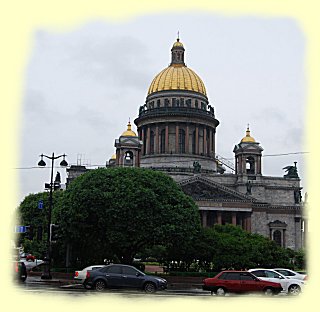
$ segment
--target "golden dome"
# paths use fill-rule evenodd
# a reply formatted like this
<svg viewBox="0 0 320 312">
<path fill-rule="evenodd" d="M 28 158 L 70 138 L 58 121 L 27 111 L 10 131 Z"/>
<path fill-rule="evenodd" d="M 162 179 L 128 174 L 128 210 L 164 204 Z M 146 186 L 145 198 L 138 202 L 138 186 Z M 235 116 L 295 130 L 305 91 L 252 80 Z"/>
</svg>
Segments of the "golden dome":
<svg viewBox="0 0 320 312">
<path fill-rule="evenodd" d="M 201 93 L 206 95 L 206 90 L 204 84 L 199 76 L 192 70 L 183 65 L 174 64 L 161 71 L 153 80 L 150 86 L 148 91 L 148 95 L 155 92 L 167 90 L 185 90 L 197 92 Z"/>
<path fill-rule="evenodd" d="M 199 76 L 192 70 L 185 65 L 184 60 L 184 48 L 178 37 L 171 50 L 172 54 L 172 60 L 170 65 L 159 73 L 155 77 L 151 83 L 148 91 L 148 95 L 152 94 L 152 93 L 161 91 L 180 90 L 192 91 L 196 92 L 201 93 L 206 96 L 206 90 L 203 82 Z"/>
<path fill-rule="evenodd" d="M 113 154 L 110 159 L 113 160 L 117 159 L 116 158 L 116 154 Z"/>
<path fill-rule="evenodd" d="M 183 47 L 183 45 L 179 40 L 178 38 L 177 40 L 174 44 L 173 47 Z"/>
<path fill-rule="evenodd" d="M 246 131 L 246 135 L 243 139 L 242 137 L 241 143 L 254 143 L 256 142 L 254 138 L 252 137 L 251 137 L 249 128 L 249 124 Z"/>
<path fill-rule="evenodd" d="M 135 137 L 137 136 L 135 132 L 131 130 L 131 125 L 129 120 L 127 127 L 127 130 L 124 132 L 123 132 L 121 136 L 135 136 Z"/>
</svg>

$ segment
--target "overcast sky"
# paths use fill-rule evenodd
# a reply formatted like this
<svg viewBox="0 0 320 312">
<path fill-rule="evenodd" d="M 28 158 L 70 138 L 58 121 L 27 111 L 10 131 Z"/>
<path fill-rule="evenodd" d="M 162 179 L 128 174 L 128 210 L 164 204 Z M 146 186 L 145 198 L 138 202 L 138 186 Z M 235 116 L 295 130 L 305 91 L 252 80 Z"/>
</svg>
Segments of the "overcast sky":
<svg viewBox="0 0 320 312">
<path fill-rule="evenodd" d="M 21 123 L 21 155 L 19 171 L 20 177 L 19 202 L 28 194 L 43 191 L 44 184 L 50 181 L 50 162 L 46 160 L 47 168 L 36 168 L 41 153 L 49 155 L 66 153 L 69 164 L 76 164 L 80 157 L 82 164 L 88 164 L 93 168 L 104 165 L 115 151 L 114 141 L 125 130 L 129 117 L 132 122 L 138 115 L 139 106 L 144 104 L 149 86 L 156 74 L 169 65 L 171 56 L 170 50 L 180 30 L 180 40 L 185 45 L 185 63 L 198 74 L 205 84 L 210 104 L 214 106 L 216 118 L 220 121 L 216 135 L 216 153 L 233 161 L 233 148 L 245 135 L 246 127 L 249 122 L 251 134 L 263 147 L 263 174 L 270 176 L 283 176 L 285 172 L 281 169 L 297 160 L 298 172 L 302 179 L 303 193 L 307 191 L 304 170 L 303 153 L 284 156 L 266 156 L 276 154 L 306 152 L 304 145 L 304 114 L 306 102 L 305 53 L 305 37 L 295 20 L 288 18 L 265 18 L 250 16 L 237 17 L 200 13 L 190 14 L 159 14 L 142 16 L 120 23 L 111 23 L 107 20 L 96 19 L 62 32 L 42 28 L 36 29 L 31 38 L 32 48 L 25 72 L 25 86 L 23 92 L 23 111 Z M 64 182 L 66 176 L 65 169 L 56 168 L 61 174 Z M 59 167 L 60 160 L 55 164 Z"/>
</svg>

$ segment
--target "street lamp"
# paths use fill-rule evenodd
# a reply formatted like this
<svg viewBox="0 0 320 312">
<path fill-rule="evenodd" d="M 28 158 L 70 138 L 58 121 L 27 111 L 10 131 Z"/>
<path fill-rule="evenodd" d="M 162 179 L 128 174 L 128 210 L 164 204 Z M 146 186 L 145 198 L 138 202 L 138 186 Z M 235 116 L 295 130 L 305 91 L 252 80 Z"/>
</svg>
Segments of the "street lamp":
<svg viewBox="0 0 320 312">
<path fill-rule="evenodd" d="M 60 166 L 64 166 L 65 167 L 69 165 L 65 159 L 66 155 L 65 154 L 57 156 L 55 156 L 53 152 L 51 157 L 43 154 L 40 155 L 41 159 L 38 163 L 38 166 L 44 167 L 46 164 L 42 157 L 45 157 L 51 160 L 51 174 L 49 199 L 48 219 L 47 234 L 48 234 L 47 239 L 47 249 L 46 260 L 45 258 L 47 264 L 41 277 L 41 279 L 52 279 L 51 273 L 50 273 L 51 251 L 51 234 L 50 236 L 51 228 L 51 223 L 52 207 L 53 203 L 52 196 L 54 186 L 53 183 L 53 178 L 54 160 L 63 157 L 63 159 L 60 163 Z"/>
</svg>

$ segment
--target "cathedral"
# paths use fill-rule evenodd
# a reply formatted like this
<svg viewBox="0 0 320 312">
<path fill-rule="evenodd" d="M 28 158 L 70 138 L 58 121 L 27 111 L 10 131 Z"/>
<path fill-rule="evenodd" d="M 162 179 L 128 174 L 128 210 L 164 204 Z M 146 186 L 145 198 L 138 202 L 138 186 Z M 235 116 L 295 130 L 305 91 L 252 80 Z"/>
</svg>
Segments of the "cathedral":
<svg viewBox="0 0 320 312">
<path fill-rule="evenodd" d="M 298 250 L 304 246 L 302 205 L 300 180 L 297 171 L 296 164 L 286 167 L 287 173 L 282 177 L 263 176 L 261 162 L 263 148 L 251 135 L 249 124 L 243 138 L 235 146 L 233 150 L 235 159 L 234 168 L 217 157 L 215 146 L 216 127 L 220 126 L 214 108 L 209 102 L 204 83 L 196 73 L 185 65 L 185 47 L 178 38 L 171 48 L 171 64 L 157 74 L 150 84 L 144 106 L 139 106 L 139 115 L 134 121 L 137 128 L 137 134 L 132 130 L 130 120 L 126 129 L 115 142 L 116 153 L 107 162 L 107 167 L 116 166 L 133 166 L 160 170 L 171 176 L 181 187 L 183 191 L 194 199 L 198 207 L 203 227 L 209 227 L 215 224 L 234 224 L 249 232 L 260 234 L 273 240 L 282 247 Z M 71 166 L 68 170 L 67 183 L 87 170 L 84 166 Z M 226 173 L 225 165 L 232 169 L 232 173 Z"/>
</svg>

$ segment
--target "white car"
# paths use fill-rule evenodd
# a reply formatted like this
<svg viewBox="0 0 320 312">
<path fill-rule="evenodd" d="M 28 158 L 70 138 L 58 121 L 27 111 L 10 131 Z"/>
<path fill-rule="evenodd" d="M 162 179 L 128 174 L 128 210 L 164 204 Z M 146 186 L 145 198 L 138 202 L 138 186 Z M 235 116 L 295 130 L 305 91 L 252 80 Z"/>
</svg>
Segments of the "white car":
<svg viewBox="0 0 320 312">
<path fill-rule="evenodd" d="M 75 271 L 74 277 L 74 281 L 75 280 L 79 281 L 79 283 L 83 283 L 86 277 L 86 274 L 88 270 L 95 270 L 105 266 L 106 265 L 94 265 L 87 267 L 80 271 Z"/>
<path fill-rule="evenodd" d="M 283 292 L 288 294 L 291 295 L 299 295 L 302 290 L 305 283 L 301 280 L 295 279 L 291 279 L 274 270 L 270 269 L 266 269 L 258 268 L 257 269 L 253 269 L 247 270 L 262 280 L 264 280 L 272 282 L 280 283 L 283 289 Z"/>
<path fill-rule="evenodd" d="M 307 275 L 296 272 L 292 270 L 281 268 L 276 268 L 272 269 L 291 279 L 296 279 L 306 281 L 307 279 Z"/>
<path fill-rule="evenodd" d="M 29 271 L 38 266 L 42 264 L 43 262 L 44 264 L 44 261 L 39 259 L 31 260 L 22 259 L 19 261 L 24 262 L 24 263 L 26 267 L 27 271 Z"/>
</svg>

